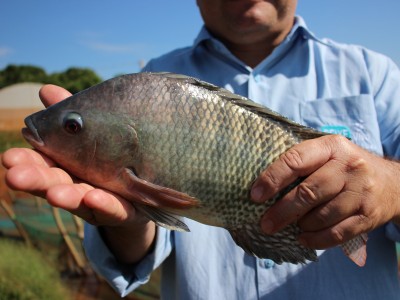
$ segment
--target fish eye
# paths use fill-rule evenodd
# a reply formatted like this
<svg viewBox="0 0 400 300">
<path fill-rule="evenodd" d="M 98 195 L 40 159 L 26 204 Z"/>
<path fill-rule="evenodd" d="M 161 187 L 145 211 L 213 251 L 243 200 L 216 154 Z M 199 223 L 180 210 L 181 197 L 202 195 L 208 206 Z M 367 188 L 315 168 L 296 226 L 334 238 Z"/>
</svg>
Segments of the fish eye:
<svg viewBox="0 0 400 300">
<path fill-rule="evenodd" d="M 68 133 L 72 134 L 76 134 L 78 133 L 82 130 L 83 126 L 83 121 L 82 117 L 78 113 L 72 112 L 71 112 L 64 117 L 63 122 L 63 127 Z"/>
</svg>

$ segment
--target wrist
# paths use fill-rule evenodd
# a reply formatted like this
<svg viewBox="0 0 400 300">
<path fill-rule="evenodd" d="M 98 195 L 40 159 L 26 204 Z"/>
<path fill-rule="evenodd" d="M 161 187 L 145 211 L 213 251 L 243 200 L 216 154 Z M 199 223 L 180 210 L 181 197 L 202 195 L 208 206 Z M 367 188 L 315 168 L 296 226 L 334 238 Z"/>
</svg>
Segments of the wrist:
<svg viewBox="0 0 400 300">
<path fill-rule="evenodd" d="M 98 228 L 103 240 L 107 246 L 119 262 L 131 264 L 138 262 L 148 253 L 152 250 L 155 238 L 156 230 L 155 224 L 151 221 L 147 221 L 123 226 L 102 226 Z"/>
<path fill-rule="evenodd" d="M 400 227 L 400 217 L 394 217 L 392 220 L 392 222 L 396 225 Z"/>
</svg>

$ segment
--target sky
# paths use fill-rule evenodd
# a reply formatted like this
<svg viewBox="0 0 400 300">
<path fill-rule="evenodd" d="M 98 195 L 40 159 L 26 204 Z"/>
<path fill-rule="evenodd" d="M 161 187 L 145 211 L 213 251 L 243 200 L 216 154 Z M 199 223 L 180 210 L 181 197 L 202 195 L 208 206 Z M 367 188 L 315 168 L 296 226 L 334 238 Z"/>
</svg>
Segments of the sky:
<svg viewBox="0 0 400 300">
<path fill-rule="evenodd" d="M 42 68 L 48 73 L 65 71 L 68 67 L 83 67 L 91 68 L 104 80 L 120 74 L 140 71 L 140 64 L 174 49 L 191 45 L 202 25 L 202 21 L 195 0 L 68 0 L 0 0 L 0 70 L 10 64 L 25 65 L 34 65 Z M 298 0 L 297 13 L 303 17 L 311 31 L 319 37 L 327 37 L 340 42 L 358 44 L 387 55 L 400 65 L 400 0 L 346 0 L 326 1 Z"/>
</svg>

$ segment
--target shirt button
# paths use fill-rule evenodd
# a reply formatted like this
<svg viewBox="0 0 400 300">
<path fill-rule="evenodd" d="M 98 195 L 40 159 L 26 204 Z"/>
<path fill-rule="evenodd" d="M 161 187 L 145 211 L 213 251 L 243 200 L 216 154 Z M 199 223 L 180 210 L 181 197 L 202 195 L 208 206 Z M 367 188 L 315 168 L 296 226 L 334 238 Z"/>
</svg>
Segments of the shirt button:
<svg viewBox="0 0 400 300">
<path fill-rule="evenodd" d="M 267 269 L 268 269 L 272 268 L 275 264 L 275 262 L 269 259 L 261 259 L 260 262 L 261 267 L 263 267 Z"/>
</svg>

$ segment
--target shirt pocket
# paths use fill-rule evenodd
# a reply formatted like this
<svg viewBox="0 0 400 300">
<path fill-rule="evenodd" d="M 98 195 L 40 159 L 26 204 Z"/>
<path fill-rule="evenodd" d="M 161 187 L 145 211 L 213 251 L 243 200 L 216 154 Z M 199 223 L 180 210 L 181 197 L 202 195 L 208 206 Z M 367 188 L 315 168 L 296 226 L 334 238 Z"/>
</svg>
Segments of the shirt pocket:
<svg viewBox="0 0 400 300">
<path fill-rule="evenodd" d="M 365 94 L 338 98 L 320 99 L 304 102 L 300 104 L 300 116 L 304 124 L 311 127 L 322 131 L 344 135 L 350 138 L 356 144 L 370 151 L 378 154 L 382 154 L 382 147 L 380 139 L 380 133 L 373 99 L 371 95 Z"/>
</svg>

